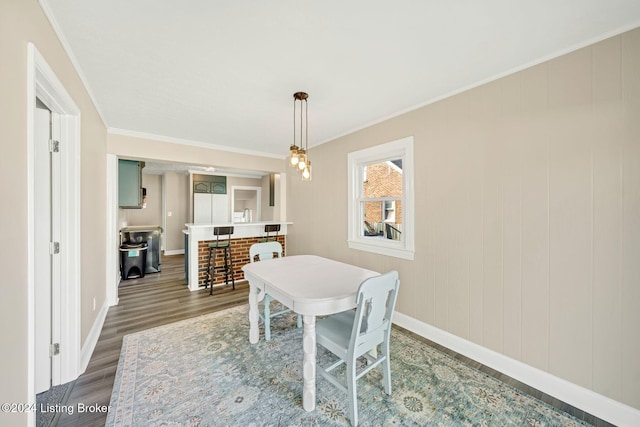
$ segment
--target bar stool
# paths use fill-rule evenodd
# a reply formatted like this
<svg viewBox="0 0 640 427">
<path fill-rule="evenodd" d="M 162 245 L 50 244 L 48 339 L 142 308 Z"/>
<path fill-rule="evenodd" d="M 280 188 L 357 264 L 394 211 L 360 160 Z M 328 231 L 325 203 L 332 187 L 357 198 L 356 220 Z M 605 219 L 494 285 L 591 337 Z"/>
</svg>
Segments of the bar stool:
<svg viewBox="0 0 640 427">
<path fill-rule="evenodd" d="M 221 227 L 214 227 L 214 234 L 216 237 L 216 241 L 209 244 L 209 255 L 206 273 L 205 288 L 210 285 L 210 296 L 213 292 L 213 286 L 216 270 L 222 270 L 225 275 L 225 284 L 228 284 L 229 275 L 231 275 L 233 289 L 235 290 L 235 283 L 233 267 L 233 262 L 231 252 L 231 236 L 234 232 L 234 226 L 223 226 Z M 224 252 L 224 264 L 220 266 L 216 266 L 216 250 L 221 248 Z M 223 239 L 226 235 L 226 240 Z M 220 239 L 221 235 L 223 240 Z"/>
<path fill-rule="evenodd" d="M 273 240 L 273 241 L 277 241 L 278 239 L 278 234 L 281 228 L 281 224 L 267 224 L 264 229 L 266 236 L 258 240 L 258 243 L 261 243 Z M 271 235 L 271 233 L 275 233 L 275 235 Z"/>
</svg>

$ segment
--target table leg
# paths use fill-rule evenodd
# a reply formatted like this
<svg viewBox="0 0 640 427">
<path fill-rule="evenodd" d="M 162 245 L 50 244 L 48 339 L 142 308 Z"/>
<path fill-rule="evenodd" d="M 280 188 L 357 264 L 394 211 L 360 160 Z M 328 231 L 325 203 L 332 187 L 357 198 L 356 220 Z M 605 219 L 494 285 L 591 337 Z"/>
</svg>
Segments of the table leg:
<svg viewBox="0 0 640 427">
<path fill-rule="evenodd" d="M 315 324 L 316 318 L 312 315 L 303 315 L 303 348 L 304 352 L 303 365 L 303 408 L 307 411 L 312 411 L 315 409 L 316 397 L 316 337 Z"/>
<path fill-rule="evenodd" d="M 249 296 L 249 321 L 250 325 L 249 336 L 249 340 L 251 344 L 256 344 L 259 340 L 259 322 L 258 299 L 258 294 L 259 290 L 256 286 L 252 285 L 250 280 L 249 285 L 250 285 Z"/>
</svg>

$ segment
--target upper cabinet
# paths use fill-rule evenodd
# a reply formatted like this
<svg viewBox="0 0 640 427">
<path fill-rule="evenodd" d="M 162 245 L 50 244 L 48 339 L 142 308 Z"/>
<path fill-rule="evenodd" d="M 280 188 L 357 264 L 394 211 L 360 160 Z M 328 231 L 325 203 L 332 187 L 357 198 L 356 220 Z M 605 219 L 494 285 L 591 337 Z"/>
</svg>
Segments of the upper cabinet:
<svg viewBox="0 0 640 427">
<path fill-rule="evenodd" d="M 193 189 L 194 193 L 204 193 L 223 194 L 227 194 L 227 176 L 203 175 L 194 175 L 193 185 Z"/>
<path fill-rule="evenodd" d="M 210 191 L 210 186 L 209 182 L 205 181 L 194 181 L 194 193 L 209 193 Z"/>
<path fill-rule="evenodd" d="M 227 194 L 227 177 L 225 176 L 212 176 L 213 180 L 211 182 L 211 192 L 215 194 Z"/>
<path fill-rule="evenodd" d="M 144 166 L 144 162 L 118 159 L 118 193 L 119 207 L 126 209 L 138 209 L 142 207 L 143 198 L 142 181 L 142 169 Z"/>
</svg>

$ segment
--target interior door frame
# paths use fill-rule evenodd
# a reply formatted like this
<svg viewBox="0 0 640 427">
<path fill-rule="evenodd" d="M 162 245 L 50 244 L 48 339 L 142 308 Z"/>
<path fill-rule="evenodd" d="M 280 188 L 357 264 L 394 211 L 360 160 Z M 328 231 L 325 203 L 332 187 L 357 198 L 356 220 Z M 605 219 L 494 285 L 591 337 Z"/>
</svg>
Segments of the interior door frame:
<svg viewBox="0 0 640 427">
<path fill-rule="evenodd" d="M 35 403 L 35 306 L 34 285 L 35 265 L 34 236 L 34 189 L 36 172 L 34 164 L 35 140 L 34 136 L 36 97 L 43 101 L 59 119 L 59 137 L 61 142 L 60 157 L 60 234 L 61 238 L 60 259 L 60 285 L 58 302 L 54 302 L 54 336 L 58 336 L 61 352 L 56 361 L 57 369 L 52 370 L 54 385 L 68 382 L 78 378 L 80 371 L 81 333 L 80 298 L 81 263 L 80 230 L 80 111 L 55 74 L 46 62 L 33 43 L 27 43 L 27 184 L 27 224 L 28 259 L 27 264 L 28 313 L 27 386 L 29 403 Z M 35 424 L 35 413 L 29 412 L 29 425 Z"/>
</svg>

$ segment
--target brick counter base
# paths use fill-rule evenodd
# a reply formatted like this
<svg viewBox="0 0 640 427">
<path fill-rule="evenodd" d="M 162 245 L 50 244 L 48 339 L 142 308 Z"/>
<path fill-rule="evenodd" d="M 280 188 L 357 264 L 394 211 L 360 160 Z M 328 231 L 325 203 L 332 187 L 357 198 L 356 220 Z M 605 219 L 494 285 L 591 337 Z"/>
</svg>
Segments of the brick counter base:
<svg viewBox="0 0 640 427">
<path fill-rule="evenodd" d="M 242 269 L 244 265 L 250 262 L 249 255 L 249 251 L 250 247 L 264 237 L 252 237 L 250 238 L 231 239 L 231 254 L 233 263 L 234 277 L 236 281 L 243 280 L 244 276 Z M 198 286 L 204 286 L 205 284 L 209 251 L 208 243 L 215 242 L 215 238 L 209 241 L 202 241 L 198 242 Z M 220 266 L 224 265 L 224 250 L 216 250 L 216 266 Z M 224 274 L 217 270 L 214 279 L 214 284 L 224 283 Z M 283 246 L 283 256 L 285 253 L 285 236 L 278 236 L 278 242 Z M 231 282 L 231 276 L 228 281 Z"/>
</svg>

